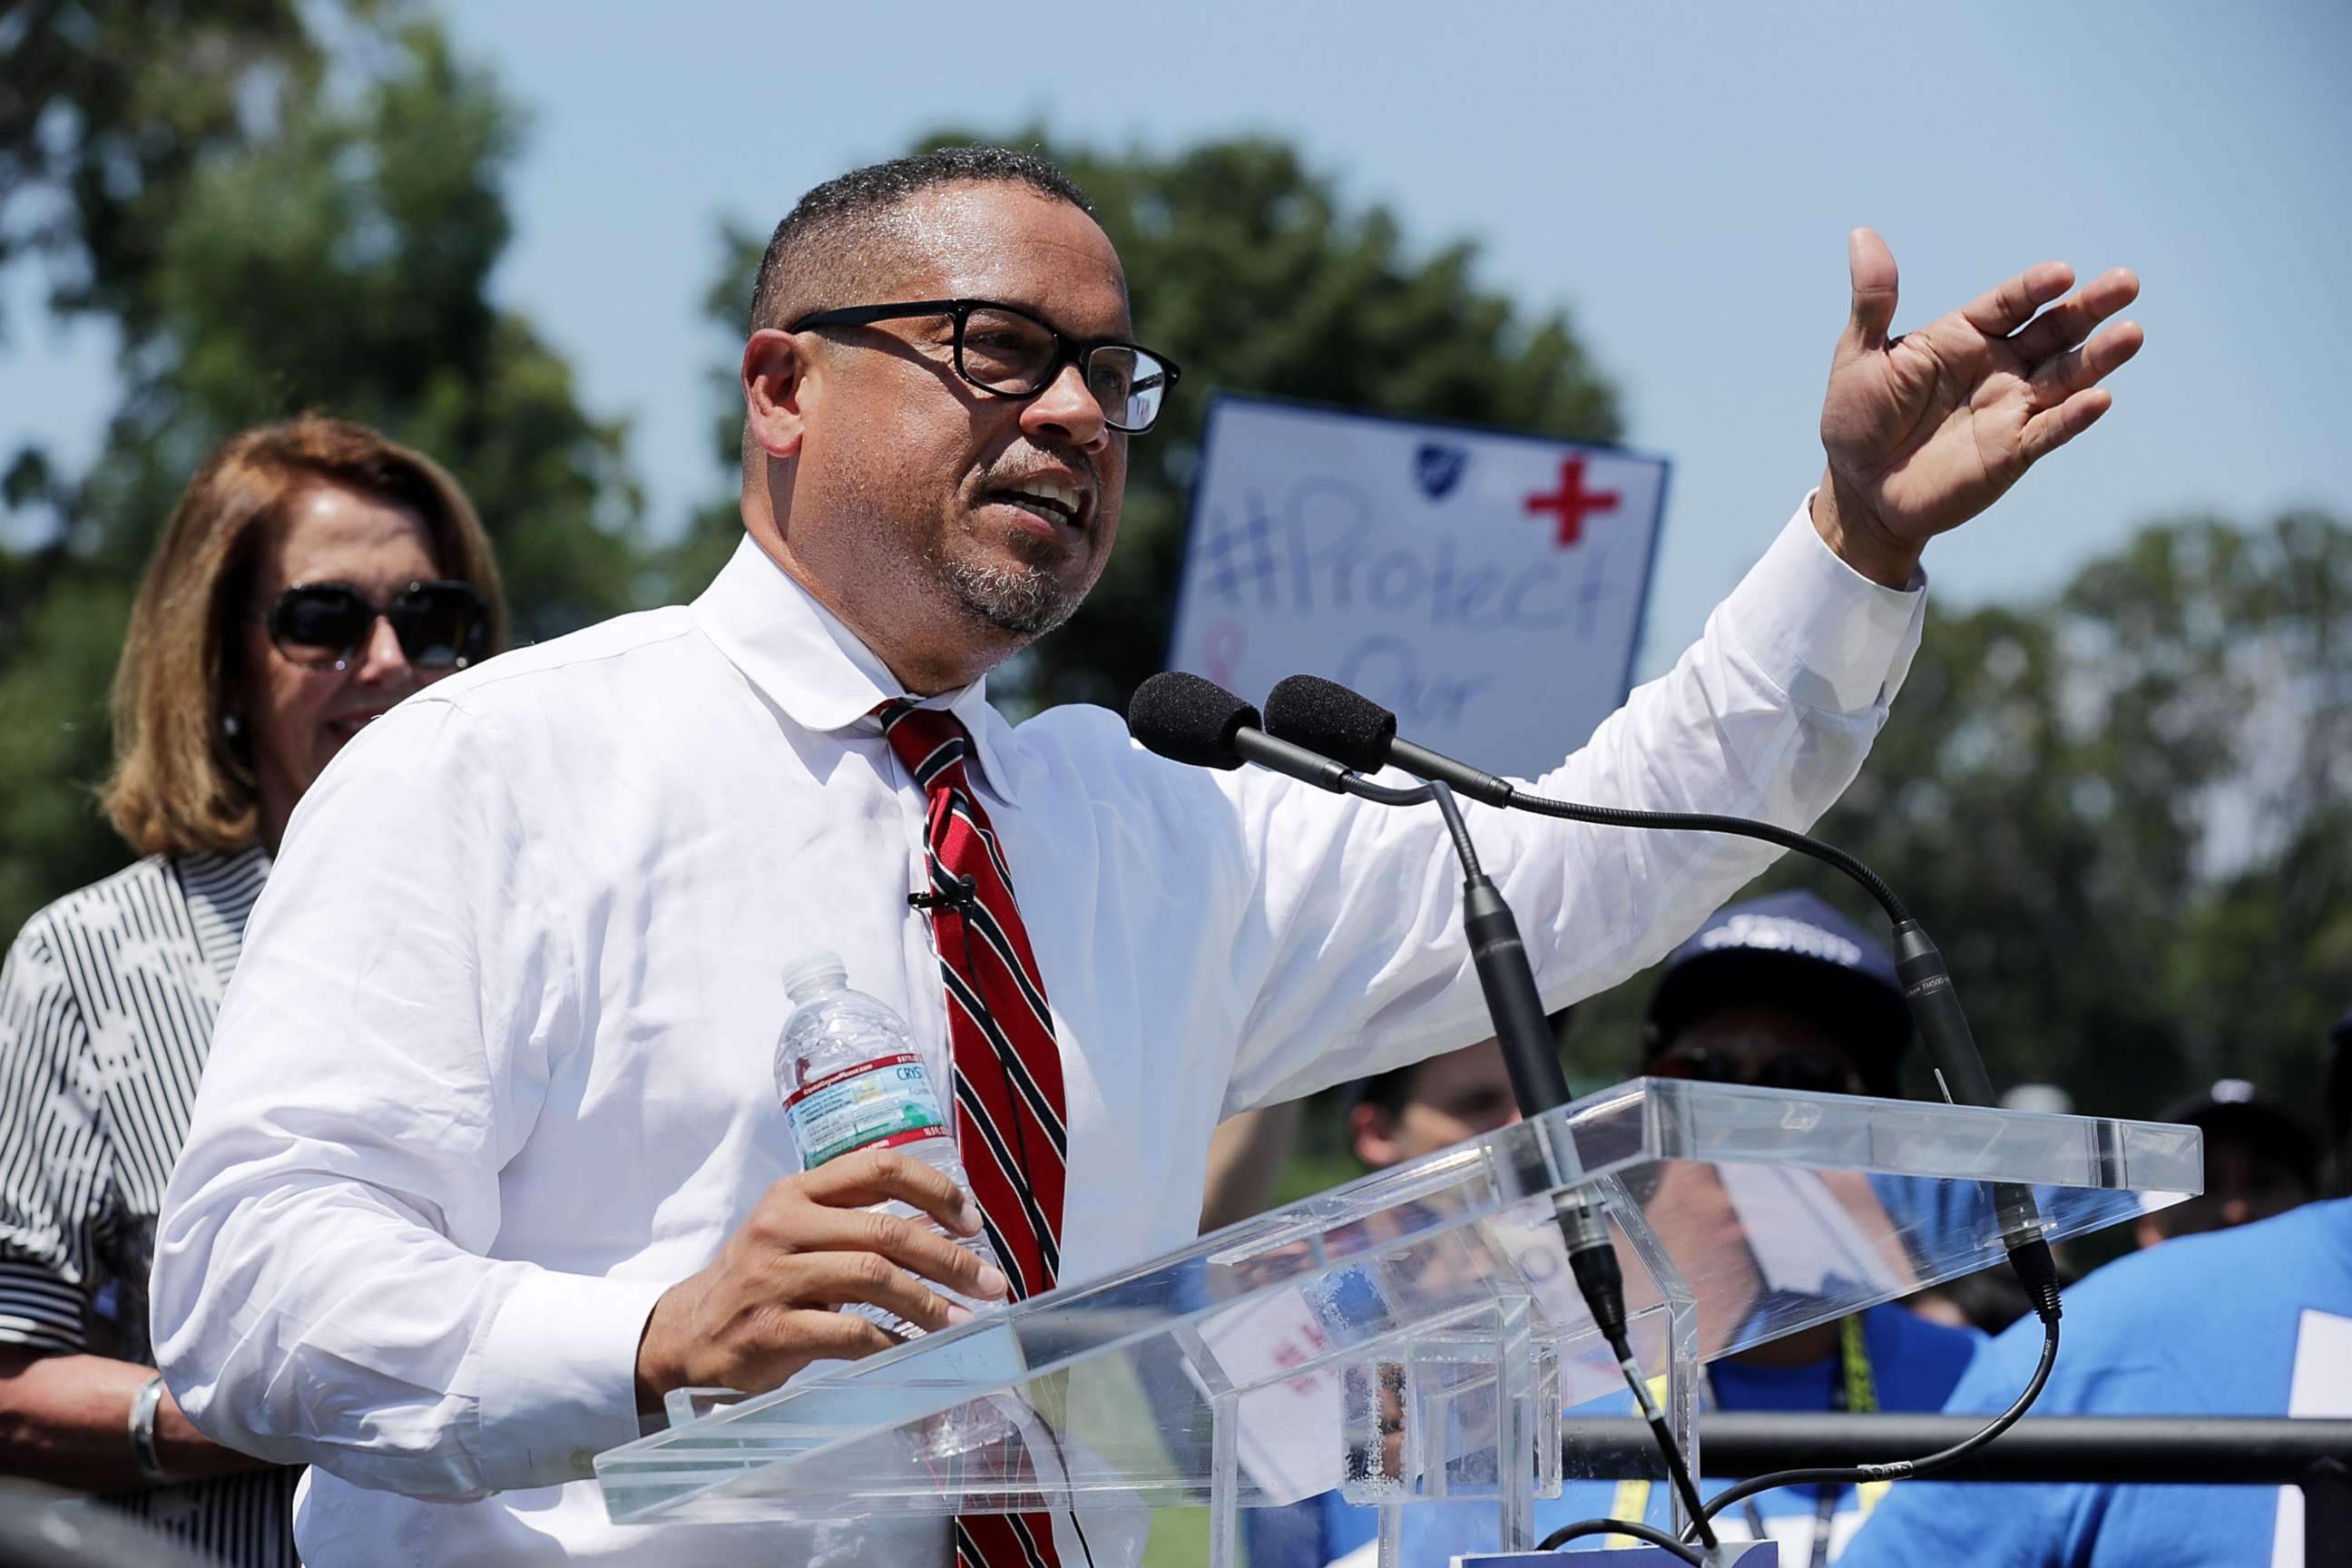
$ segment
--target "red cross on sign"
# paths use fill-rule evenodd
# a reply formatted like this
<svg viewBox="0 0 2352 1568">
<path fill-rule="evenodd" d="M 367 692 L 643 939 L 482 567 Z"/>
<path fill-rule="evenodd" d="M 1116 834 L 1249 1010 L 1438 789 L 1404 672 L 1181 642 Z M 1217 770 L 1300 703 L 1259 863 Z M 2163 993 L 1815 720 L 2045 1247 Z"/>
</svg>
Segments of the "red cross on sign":
<svg viewBox="0 0 2352 1568">
<path fill-rule="evenodd" d="M 1556 494 L 1534 494 L 1525 498 L 1524 510 L 1530 514 L 1555 512 L 1559 520 L 1557 544 L 1562 549 L 1577 544 L 1585 514 L 1614 511 L 1622 500 L 1616 491 L 1587 491 L 1584 488 L 1585 458 L 1577 455 L 1562 460 L 1559 489 Z"/>
</svg>

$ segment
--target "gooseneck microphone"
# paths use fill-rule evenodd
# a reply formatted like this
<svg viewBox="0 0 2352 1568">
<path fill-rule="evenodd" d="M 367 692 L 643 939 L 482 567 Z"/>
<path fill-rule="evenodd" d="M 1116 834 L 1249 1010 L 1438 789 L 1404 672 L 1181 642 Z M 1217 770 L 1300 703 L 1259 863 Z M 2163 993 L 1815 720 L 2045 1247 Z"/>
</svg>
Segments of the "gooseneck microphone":
<svg viewBox="0 0 2352 1568">
<path fill-rule="evenodd" d="M 1396 737 L 1394 714 L 1336 682 L 1298 675 L 1279 683 L 1269 696 L 1265 724 L 1250 705 L 1196 677 L 1161 676 L 1140 689 L 1129 726 L 1139 741 L 1175 759 L 1228 769 L 1250 759 L 1319 785 L 1396 805 L 1433 800 L 1444 816 L 1465 874 L 1465 924 L 1520 1104 L 1530 1114 L 1566 1101 L 1567 1089 L 1515 921 L 1480 867 L 1454 792 L 1486 804 L 1600 826 L 1718 833 L 1757 839 L 1821 859 L 1859 883 L 1885 908 L 1894 927 L 1897 973 L 1947 1101 L 1990 1105 L 1991 1086 L 1938 950 L 1887 883 L 1846 851 L 1776 824 L 1721 815 L 1596 806 L 1536 796 L 1505 779 Z M 1948 1469 L 2011 1427 L 2036 1400 L 2055 1364 L 2062 1310 L 2055 1268 L 2031 1190 L 2018 1184 L 1992 1183 L 1994 1205 L 2011 1265 L 2032 1299 L 2045 1336 L 2041 1358 L 2021 1397 L 1970 1438 L 1921 1459 L 1846 1468 L 1780 1471 L 1739 1483 L 1701 1505 L 1682 1455 L 1624 1341 L 1622 1282 L 1598 1213 L 1582 1197 L 1563 1194 L 1555 1210 L 1578 1282 L 1654 1435 L 1690 1520 L 1683 1534 L 1714 1549 L 1711 1518 L 1738 1500 L 1790 1484 L 1840 1485 L 1917 1478 Z M 1625 1521 L 1593 1520 L 1556 1531 L 1541 1543 L 1549 1551 L 1579 1535 L 1613 1531 L 1638 1533 L 1695 1561 L 1685 1544 Z M 1392 764 L 1429 782 L 1419 791 L 1380 787 L 1360 775 Z M 1183 735 L 1147 733 L 1163 715 L 1185 718 Z M 1142 700 L 1157 683 L 1168 683 L 1151 703 Z"/>
<path fill-rule="evenodd" d="M 1350 760 L 1265 732 L 1258 710 L 1220 686 L 1187 672 L 1164 672 L 1142 682 L 1130 703 L 1128 721 L 1132 737 L 1159 755 L 1191 765 L 1232 770 L 1249 761 L 1334 793 L 1353 793 L 1383 804 L 1415 805 L 1435 800 L 1444 814 L 1465 872 L 1465 924 L 1474 960 L 1505 1054 L 1517 1100 L 1528 1116 L 1568 1102 L 1570 1094 L 1516 921 L 1491 878 L 1485 873 L 1446 780 L 1417 789 L 1396 790 L 1360 777 Z M 1391 736 L 1394 719 L 1382 713 Z"/>
<path fill-rule="evenodd" d="M 1276 684 L 1266 701 L 1266 728 L 1271 733 L 1363 773 L 1391 765 L 1425 779 L 1441 780 L 1484 804 L 1605 826 L 1715 832 L 1759 839 L 1821 859 L 1854 879 L 1885 908 L 1894 927 L 1896 969 L 1943 1094 L 1953 1103 L 1990 1105 L 1992 1088 L 1938 950 L 1888 884 L 1853 857 L 1824 842 L 1768 822 L 1706 813 L 1663 812 L 1578 805 L 1534 795 L 1498 777 L 1396 737 L 1394 713 L 1348 688 L 1320 678 L 1297 674 Z"/>
<path fill-rule="evenodd" d="M 1394 714 L 1336 682 L 1297 675 L 1277 684 L 1267 699 L 1268 728 L 1277 735 L 1367 773 L 1387 764 L 1452 787 L 1488 805 L 1603 826 L 1721 833 L 1758 839 L 1820 859 L 1854 879 L 1880 903 L 1893 924 L 1897 975 L 1945 1100 L 1956 1103 L 1990 1105 L 1991 1085 L 1939 952 L 1889 885 L 1854 857 L 1826 843 L 1774 824 L 1714 814 L 1647 811 L 1590 805 L 1534 796 L 1507 781 L 1396 737 Z M 1691 1510 L 1687 1531 L 1712 1547 L 1708 1521 L 1724 1509 L 1758 1492 L 1790 1484 L 1839 1485 L 1907 1479 L 1946 1470 L 2006 1430 L 2033 1404 L 2049 1377 L 2058 1348 L 2062 1309 L 2055 1267 L 2031 1189 L 2021 1184 L 1990 1183 L 1997 1219 L 2011 1266 L 2031 1299 L 2045 1336 L 2041 1359 L 2020 1398 L 1971 1437 L 1938 1453 L 1891 1465 L 1780 1471 L 1739 1483 Z M 1541 1545 L 1550 1551 L 1574 1536 L 1612 1528 L 1610 1521 L 1588 1521 L 1552 1534 Z"/>
<path fill-rule="evenodd" d="M 1517 1100 L 1529 1118 L 1569 1102 L 1571 1096 L 1519 929 L 1507 901 L 1483 868 L 1448 779 L 1434 778 L 1419 789 L 1398 789 L 1366 779 L 1343 760 L 1265 732 L 1257 709 L 1213 682 L 1185 672 L 1167 672 L 1147 679 L 1129 703 L 1130 735 L 1155 753 L 1183 763 L 1229 770 L 1249 761 L 1325 789 L 1397 806 L 1434 802 L 1444 819 L 1464 872 L 1465 930 Z M 1580 1292 L 1633 1392 L 1666 1461 L 1671 1479 L 1707 1546 L 1716 1544 L 1693 1478 L 1631 1349 L 1621 1267 L 1600 1208 L 1580 1186 L 1559 1194 L 1553 1212 Z M 1393 717 L 1383 714 L 1389 742 L 1393 742 Z"/>
</svg>

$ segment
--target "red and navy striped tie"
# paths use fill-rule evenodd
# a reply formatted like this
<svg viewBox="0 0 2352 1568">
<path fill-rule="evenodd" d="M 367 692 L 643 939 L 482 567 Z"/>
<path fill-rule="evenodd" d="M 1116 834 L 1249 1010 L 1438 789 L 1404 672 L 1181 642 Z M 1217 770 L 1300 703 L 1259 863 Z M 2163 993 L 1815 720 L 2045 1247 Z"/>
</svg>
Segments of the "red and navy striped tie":
<svg viewBox="0 0 2352 1568">
<path fill-rule="evenodd" d="M 895 754 L 927 795 L 925 857 L 936 945 L 946 997 L 959 1148 L 985 1229 L 1017 1300 L 1050 1290 L 1058 1275 L 1067 1142 L 1064 1080 L 1052 1018 L 1000 844 L 967 778 L 968 731 L 951 713 L 890 701 L 876 710 Z M 1046 1512 L 958 1516 L 953 1523 L 957 1568 L 1061 1568 Z"/>
</svg>

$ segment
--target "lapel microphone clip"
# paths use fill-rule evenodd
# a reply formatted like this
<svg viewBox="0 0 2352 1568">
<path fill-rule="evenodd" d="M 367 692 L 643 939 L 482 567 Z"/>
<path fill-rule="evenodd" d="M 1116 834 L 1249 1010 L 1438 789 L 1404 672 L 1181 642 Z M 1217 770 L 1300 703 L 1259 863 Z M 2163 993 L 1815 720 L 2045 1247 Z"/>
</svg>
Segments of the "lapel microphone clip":
<svg viewBox="0 0 2352 1568">
<path fill-rule="evenodd" d="M 977 882 L 970 874 L 954 874 L 949 879 L 954 884 L 952 890 L 913 893 L 908 895 L 908 904 L 912 909 L 929 910 L 949 906 L 954 907 L 961 912 L 977 902 Z"/>
</svg>

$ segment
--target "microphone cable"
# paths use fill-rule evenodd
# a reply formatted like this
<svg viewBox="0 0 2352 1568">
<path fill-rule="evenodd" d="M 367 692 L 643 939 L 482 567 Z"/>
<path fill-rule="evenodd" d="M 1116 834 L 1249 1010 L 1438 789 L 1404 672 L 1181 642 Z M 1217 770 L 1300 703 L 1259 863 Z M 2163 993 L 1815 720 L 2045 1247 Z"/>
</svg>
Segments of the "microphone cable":
<svg viewBox="0 0 2352 1568">
<path fill-rule="evenodd" d="M 1995 1096 L 1939 951 L 1887 882 L 1853 855 L 1817 838 L 1771 823 L 1718 814 L 1603 806 L 1538 796 L 1504 779 L 1396 737 L 1395 714 L 1347 688 L 1318 677 L 1293 676 L 1277 684 L 1268 700 L 1271 728 L 1279 736 L 1367 773 L 1392 764 L 1496 806 L 1604 826 L 1712 833 L 1749 838 L 1799 852 L 1830 866 L 1860 885 L 1884 909 L 1894 927 L 1897 974 L 1946 1103 L 1990 1105 Z M 1757 1477 L 1726 1489 L 1702 1510 L 1692 1508 L 1688 1533 L 1714 1546 L 1709 1521 L 1721 1509 L 1766 1490 L 1792 1484 L 1845 1484 L 1910 1478 L 1948 1468 L 1989 1443 L 2020 1419 L 2042 1392 L 2055 1361 L 2063 1311 L 2057 1271 L 2031 1189 L 2022 1184 L 1990 1182 L 1990 1186 L 2007 1257 L 2045 1331 L 2041 1362 L 2023 1393 L 2008 1411 L 1958 1445 L 1916 1460 L 1840 1468 L 1792 1469 Z M 1586 1521 L 1545 1542 L 1549 1550 L 1578 1534 L 1610 1522 Z"/>
<path fill-rule="evenodd" d="M 1501 778 L 1395 736 L 1395 714 L 1339 683 L 1302 674 L 1279 682 L 1268 699 L 1268 723 L 1276 735 L 1348 768 L 1369 773 L 1391 764 L 1424 778 L 1441 781 L 1485 804 L 1604 826 L 1706 832 L 1756 839 L 1818 859 L 1855 881 L 1881 905 L 1892 921 L 1896 973 L 1945 1102 L 1990 1106 L 1996 1097 L 1939 950 L 1886 881 L 1852 854 L 1806 834 L 1770 823 L 1719 814 L 1602 806 L 1541 797 Z M 2032 1193 L 2023 1184 L 1996 1182 L 1990 1184 L 2003 1243 L 2038 1314 L 2046 1320 L 2056 1310 L 2056 1275 Z"/>
<path fill-rule="evenodd" d="M 1727 1488 L 1708 1502 L 1703 1515 L 1694 1515 L 1691 1531 L 1726 1508 L 1764 1491 L 1792 1485 L 1845 1486 L 1924 1478 L 1956 1466 L 1993 1441 L 2015 1424 L 2039 1397 L 2052 1373 L 2060 1341 L 2060 1318 L 2054 1313 L 2042 1318 L 2045 1336 L 2039 1360 L 2025 1389 L 2008 1409 L 1962 1441 L 1917 1459 L 1871 1465 L 1793 1468 L 1761 1475 Z M 1559 1544 L 1547 1539 L 1547 1551 Z"/>
<path fill-rule="evenodd" d="M 1793 1485 L 1841 1486 L 1913 1479 L 1949 1468 L 1992 1441 L 2022 1416 L 2042 1393 L 2055 1363 L 2062 1311 L 2056 1268 L 2029 1191 L 2014 1184 L 1992 1184 L 2001 1215 L 2009 1261 L 2031 1298 L 2045 1335 L 2040 1361 L 2026 1388 L 2007 1411 L 1958 1444 L 1915 1460 L 1843 1468 L 1794 1468 L 1758 1476 L 1727 1489 L 1701 1506 L 1693 1500 L 1685 1503 L 1691 1521 L 1684 1535 L 1714 1548 L 1711 1521 L 1726 1508 L 1765 1491 Z M 1938 952 L 1889 884 L 1857 858 L 1826 842 L 1773 824 L 1717 814 L 1656 811 L 1593 805 L 1538 796 L 1509 786 L 1508 806 L 1551 817 L 1616 827 L 1709 832 L 1749 837 L 1805 854 L 1843 872 L 1870 893 L 1885 910 L 1899 933 L 1916 933 L 1913 973 L 1901 973 L 1909 990 L 1920 973 L 1941 982 L 1930 993 L 1949 1004 L 1939 1023 L 1960 1016 Z M 1612 1521 L 1585 1521 L 1546 1537 L 1539 1549 L 1554 1550 L 1580 1535 L 1622 1532 Z M 1948 1102 L 1954 1102 L 1942 1059 L 1936 1064 L 1937 1081 Z M 1685 1476 L 1675 1447 L 1665 1449 L 1679 1491 Z M 1975 1049 L 1962 1019 L 1958 1026 L 1971 1054 Z"/>
<path fill-rule="evenodd" d="M 1809 835 L 1765 822 L 1709 813 L 1671 812 L 1594 805 L 1542 797 L 1507 785 L 1509 807 L 1562 819 L 1618 827 L 1709 832 L 1748 837 L 1791 849 L 1834 868 L 1864 888 L 1884 908 L 1895 930 L 1898 975 L 1929 1054 L 1937 1087 L 1947 1103 L 1990 1105 L 1994 1096 L 1940 952 L 1888 883 L 1852 854 Z M 2044 1323 L 2054 1323 L 2059 1311 L 2057 1274 L 2030 1189 L 2015 1183 L 1990 1183 L 2010 1262 Z M 1958 1098 L 1953 1079 L 1960 1079 Z"/>
</svg>

